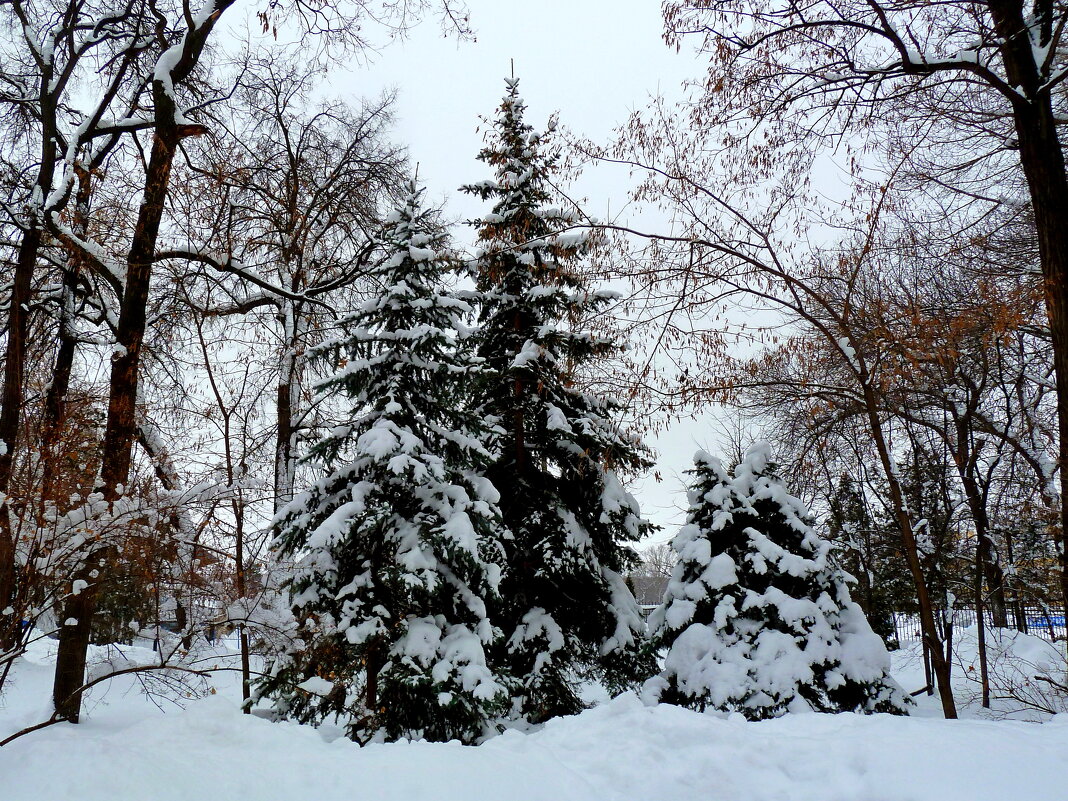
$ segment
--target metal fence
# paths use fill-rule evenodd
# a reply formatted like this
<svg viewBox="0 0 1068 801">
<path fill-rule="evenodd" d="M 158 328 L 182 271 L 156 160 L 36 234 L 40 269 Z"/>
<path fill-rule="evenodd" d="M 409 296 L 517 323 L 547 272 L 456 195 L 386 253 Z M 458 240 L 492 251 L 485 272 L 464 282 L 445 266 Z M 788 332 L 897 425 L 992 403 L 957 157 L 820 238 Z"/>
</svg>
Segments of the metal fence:
<svg viewBox="0 0 1068 801">
<path fill-rule="evenodd" d="M 1036 607 L 1023 607 L 1008 611 L 1008 626 L 1051 641 L 1068 639 L 1068 631 L 1064 609 Z M 900 641 L 919 639 L 920 631 L 919 615 L 899 612 L 894 614 L 897 636 Z M 955 631 L 976 625 L 976 612 L 974 608 L 955 608 L 952 613 L 952 620 L 948 622 Z M 946 615 L 942 610 L 935 610 L 936 622 L 940 630 L 940 636 L 945 637 Z M 995 623 L 993 611 L 989 609 L 983 609 L 983 617 L 987 627 L 994 627 Z"/>
</svg>

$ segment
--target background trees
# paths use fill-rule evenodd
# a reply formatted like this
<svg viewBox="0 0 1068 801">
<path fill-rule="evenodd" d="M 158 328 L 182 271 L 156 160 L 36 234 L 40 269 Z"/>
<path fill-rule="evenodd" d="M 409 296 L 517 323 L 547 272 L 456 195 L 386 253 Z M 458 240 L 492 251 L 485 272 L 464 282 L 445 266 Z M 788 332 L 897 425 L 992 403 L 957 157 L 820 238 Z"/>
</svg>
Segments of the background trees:
<svg viewBox="0 0 1068 801">
<path fill-rule="evenodd" d="M 1067 9 L 1050 0 L 1031 5 L 1022 1 L 932 4 L 913 2 L 798 3 L 786 0 L 768 3 L 668 3 L 665 9 L 668 40 L 677 44 L 693 33 L 713 59 L 693 116 L 706 131 L 718 125 L 728 148 L 735 147 L 735 165 L 745 164 L 737 147 L 756 145 L 757 153 L 803 159 L 803 149 L 829 141 L 851 142 L 893 133 L 907 142 L 907 165 L 918 168 L 941 188 L 952 187 L 967 206 L 1000 206 L 1008 186 L 1027 187 L 1057 382 L 1059 463 L 1068 462 L 1068 341 L 1064 314 L 1068 297 L 1068 245 L 1060 211 L 1068 200 L 1068 178 L 1056 121 L 1063 108 L 1062 84 L 1068 72 L 1062 37 Z M 1062 596 L 1068 604 L 1068 540 L 1061 538 Z M 1068 473 L 1060 471 L 1061 519 L 1068 519 Z M 752 141 L 755 132 L 770 134 L 763 145 Z M 790 162 L 800 174 L 809 169 L 800 160 Z"/>
<path fill-rule="evenodd" d="M 1044 4 L 1030 18 L 1020 4 L 820 3 L 679 3 L 665 4 L 666 38 L 680 49 L 692 42 L 708 61 L 687 97 L 674 108 L 661 98 L 631 118 L 612 149 L 581 144 L 587 156 L 623 164 L 643 177 L 632 198 L 667 208 L 672 225 L 662 231 L 615 229 L 627 235 L 643 234 L 643 244 L 618 250 L 642 314 L 636 327 L 670 357 L 639 360 L 638 380 L 675 413 L 711 402 L 726 403 L 783 445 L 788 471 L 825 514 L 845 474 L 861 497 L 894 523 L 901 562 L 908 566 L 946 715 L 955 715 L 949 685 L 950 654 L 939 615 L 965 592 L 1006 624 L 1016 566 L 1004 567 L 1013 537 L 1004 540 L 989 521 L 1021 516 L 1008 500 L 1017 491 L 1029 498 L 1024 516 L 1054 521 L 1064 498 L 1051 454 L 1065 442 L 1052 423 L 1065 417 L 1055 391 L 1057 288 L 1056 246 L 1043 245 L 1034 203 L 1049 201 L 1043 174 L 1064 172 L 1056 136 L 1037 133 L 1060 102 L 1062 49 L 1057 26 L 1042 28 L 1063 10 Z M 1063 553 L 1061 524 L 1044 525 L 1045 563 L 1055 547 Z M 1036 135 L 1058 152 L 1039 158 L 1021 142 Z M 1039 77 L 1017 92 L 1021 68 Z"/>
</svg>

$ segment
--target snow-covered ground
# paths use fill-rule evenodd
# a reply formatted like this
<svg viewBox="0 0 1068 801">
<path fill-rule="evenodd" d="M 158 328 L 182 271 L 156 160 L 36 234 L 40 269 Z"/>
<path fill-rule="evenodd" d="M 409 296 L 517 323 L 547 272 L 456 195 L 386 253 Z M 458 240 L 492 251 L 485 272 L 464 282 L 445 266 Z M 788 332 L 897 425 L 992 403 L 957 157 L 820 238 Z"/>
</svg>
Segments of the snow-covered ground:
<svg viewBox="0 0 1068 801">
<path fill-rule="evenodd" d="M 132 677 L 121 677 L 89 699 L 85 722 L 78 726 L 58 725 L 27 735 L 0 749 L 0 798 L 4 801 L 167 801 L 285 800 L 352 801 L 439 799 L 443 801 L 546 801 L 640 799 L 663 801 L 802 801 L 984 801 L 1047 801 L 1065 798 L 1068 785 L 1068 715 L 1058 715 L 1044 723 L 982 719 L 940 720 L 935 699 L 923 699 L 914 717 L 796 714 L 758 724 L 703 715 L 672 706 L 646 707 L 633 695 L 620 697 L 573 718 L 555 720 L 531 735 L 510 732 L 474 749 L 453 744 L 406 743 L 360 748 L 331 731 L 271 722 L 239 714 L 234 673 L 218 673 L 212 681 L 217 692 L 180 708 L 157 709 Z M 21 665 L 0 705 L 0 737 L 46 717 L 50 680 L 50 647 L 39 645 Z M 918 677 L 916 659 L 902 652 L 898 678 L 910 690 Z"/>
</svg>

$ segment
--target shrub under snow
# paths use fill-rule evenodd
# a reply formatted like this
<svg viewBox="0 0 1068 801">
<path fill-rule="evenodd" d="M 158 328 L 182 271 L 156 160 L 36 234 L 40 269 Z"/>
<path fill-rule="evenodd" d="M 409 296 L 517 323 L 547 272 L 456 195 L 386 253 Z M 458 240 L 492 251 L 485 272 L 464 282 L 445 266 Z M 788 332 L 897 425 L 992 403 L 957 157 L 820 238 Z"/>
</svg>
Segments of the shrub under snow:
<svg viewBox="0 0 1068 801">
<path fill-rule="evenodd" d="M 806 521 L 807 510 L 802 502 L 789 495 L 772 468 L 767 443 L 755 444 L 730 475 L 720 461 L 700 451 L 696 457 L 688 520 L 671 543 L 679 558 L 662 602 L 650 620 L 655 646 L 668 649 L 664 670 L 645 684 L 645 698 L 705 710 L 737 711 L 753 721 L 802 710 L 906 713 L 910 700 L 888 675 L 890 660 L 884 644 L 872 630 L 859 606 L 850 599 L 846 575 L 830 560 L 830 543 L 820 538 Z"/>
</svg>

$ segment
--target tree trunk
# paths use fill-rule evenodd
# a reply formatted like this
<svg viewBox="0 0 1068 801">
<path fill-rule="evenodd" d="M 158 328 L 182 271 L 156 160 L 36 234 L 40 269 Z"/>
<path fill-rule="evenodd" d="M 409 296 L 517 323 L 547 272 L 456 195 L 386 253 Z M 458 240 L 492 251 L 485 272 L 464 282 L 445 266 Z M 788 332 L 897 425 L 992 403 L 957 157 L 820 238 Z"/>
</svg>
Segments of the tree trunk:
<svg viewBox="0 0 1068 801">
<path fill-rule="evenodd" d="M 957 716 L 950 680 L 951 673 L 948 657 L 937 631 L 933 609 L 919 557 L 919 551 L 915 535 L 898 476 L 898 472 L 888 445 L 878 413 L 878 404 L 867 376 L 860 375 L 868 421 L 888 486 L 894 513 L 902 539 L 904 553 L 916 590 L 922 637 L 929 647 L 932 667 L 945 718 L 954 720 Z"/>
<path fill-rule="evenodd" d="M 244 559 L 244 504 L 240 495 L 233 503 L 233 511 L 236 523 L 235 538 L 236 586 L 238 597 L 243 600 L 247 598 L 246 577 Z M 251 686 L 249 641 L 246 625 L 243 620 L 239 625 L 239 636 L 241 656 L 242 698 L 242 710 L 244 714 L 251 714 Z M 228 463 L 230 459 L 228 454 Z"/>
<path fill-rule="evenodd" d="M 6 346 L 1 409 L 0 414 L 0 442 L 4 443 L 0 450 L 0 493 L 9 490 L 21 418 L 23 385 L 25 374 L 25 355 L 29 321 L 29 307 L 32 289 L 32 280 L 37 262 L 37 256 L 41 241 L 41 232 L 35 220 L 23 236 L 17 256 L 8 313 Z"/>
<path fill-rule="evenodd" d="M 292 460 L 292 389 L 289 381 L 283 380 L 277 385 L 276 404 L 276 420 L 277 424 L 276 439 L 274 510 L 275 515 L 284 507 L 291 497 L 292 493 L 291 468 Z"/>
<path fill-rule="evenodd" d="M 277 425 L 275 451 L 274 513 L 278 514 L 293 496 L 294 474 L 293 466 L 294 462 L 293 442 L 294 436 L 294 392 L 296 380 L 298 342 L 300 335 L 298 324 L 298 313 L 290 299 L 284 299 L 282 315 L 284 347 L 276 391 L 276 413 Z"/>
<path fill-rule="evenodd" d="M 365 702 L 368 713 L 373 719 L 379 715 L 378 680 L 383 661 L 379 655 L 378 645 L 368 650 L 366 658 L 366 681 Z"/>
<path fill-rule="evenodd" d="M 136 430 L 136 403 L 140 352 L 144 337 L 152 266 L 175 149 L 179 138 L 172 124 L 168 129 L 157 129 L 145 178 L 145 189 L 128 258 L 126 283 L 121 304 L 117 336 L 119 351 L 113 361 L 110 379 L 108 415 L 101 453 L 101 484 L 105 498 L 114 504 L 126 490 Z M 77 624 L 61 626 L 53 695 L 56 710 L 63 719 L 76 723 L 80 717 L 81 694 L 87 650 L 101 582 L 116 554 L 115 544 L 106 540 L 75 574 L 74 580 L 86 581 L 87 586 L 79 594 L 69 596 L 62 612 L 62 620 L 75 620 Z"/>
<path fill-rule="evenodd" d="M 1059 449 L 1058 462 L 1060 473 L 1061 532 L 1059 553 L 1062 602 L 1068 607 L 1068 538 L 1064 535 L 1065 523 L 1068 519 L 1068 318 L 1068 228 L 1063 214 L 1068 207 L 1068 184 L 1063 179 L 1063 160 L 1060 159 L 1060 180 L 1052 180 L 1038 191 L 1032 182 L 1032 194 L 1039 234 L 1039 240 L 1045 286 L 1046 306 L 1050 324 L 1056 374 Z M 1035 165 L 1033 172 L 1047 171 L 1047 167 Z M 1058 144 L 1055 150 L 1059 158 L 1061 152 Z M 1041 159 L 1042 155 L 1035 155 L 1035 161 Z"/>
<path fill-rule="evenodd" d="M 22 414 L 26 351 L 32 283 L 42 234 L 35 219 L 24 234 L 17 256 L 8 313 L 6 350 L 0 413 L 0 499 L 9 492 Z M 20 604 L 16 603 L 17 577 L 15 531 L 9 516 L 10 510 L 6 502 L 0 502 L 0 609 L 11 607 L 18 613 Z M 0 652 L 10 650 L 18 642 L 21 614 L 0 615 Z"/>
<path fill-rule="evenodd" d="M 1011 602 L 1016 630 L 1022 633 L 1028 633 L 1028 629 L 1024 609 L 1023 602 L 1018 585 L 1014 581 L 1011 588 Z M 1013 548 L 1013 538 L 1011 532 L 1007 531 L 1005 534 L 1006 554 L 1009 565 L 1015 565 L 1015 556 Z"/>
<path fill-rule="evenodd" d="M 180 599 L 176 599 L 175 612 L 175 625 L 177 630 L 182 636 L 182 647 L 188 649 L 191 643 L 191 639 L 187 631 L 189 624 L 189 620 L 188 613 L 185 606 L 181 603 Z"/>
<path fill-rule="evenodd" d="M 1068 539 L 1065 535 L 1065 525 L 1068 520 L 1068 227 L 1065 223 L 1065 211 L 1068 207 L 1068 180 L 1062 148 L 1058 137 L 1050 92 L 1036 62 L 1035 50 L 1030 36 L 1031 28 L 1024 16 L 1030 13 L 1019 0 L 988 0 L 987 4 L 1001 42 L 1001 53 L 1009 84 L 1019 88 L 1020 96 L 1013 101 L 1013 114 L 1021 165 L 1027 181 L 1033 209 L 1043 276 L 1046 309 L 1050 327 L 1056 377 L 1060 477 L 1061 533 L 1059 546 L 1060 582 L 1063 603 L 1068 607 Z"/>
<path fill-rule="evenodd" d="M 980 672 L 981 694 L 981 704 L 983 708 L 990 709 L 990 687 L 986 641 L 985 608 L 983 587 L 984 567 L 982 552 L 982 548 L 977 548 L 974 581 L 975 609 L 976 607 L 977 644 Z"/>
</svg>

